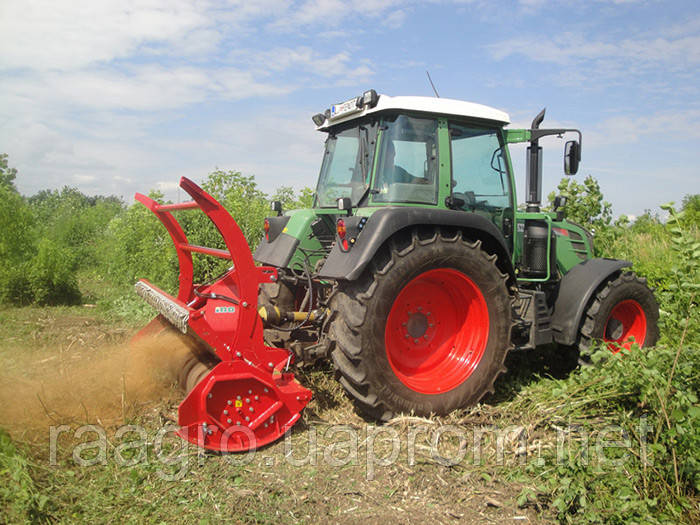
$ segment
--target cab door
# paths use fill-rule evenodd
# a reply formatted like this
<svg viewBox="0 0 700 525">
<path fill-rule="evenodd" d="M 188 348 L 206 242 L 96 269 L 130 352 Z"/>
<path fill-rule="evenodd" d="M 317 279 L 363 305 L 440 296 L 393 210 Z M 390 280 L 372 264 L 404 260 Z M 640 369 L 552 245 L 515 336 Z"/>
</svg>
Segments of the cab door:
<svg viewBox="0 0 700 525">
<path fill-rule="evenodd" d="M 513 252 L 514 198 L 505 150 L 505 146 L 499 129 L 481 127 L 470 124 L 449 122 L 449 133 L 451 160 L 451 198 L 448 202 L 450 207 L 481 215 L 496 225 L 503 234 L 509 250 Z"/>
</svg>

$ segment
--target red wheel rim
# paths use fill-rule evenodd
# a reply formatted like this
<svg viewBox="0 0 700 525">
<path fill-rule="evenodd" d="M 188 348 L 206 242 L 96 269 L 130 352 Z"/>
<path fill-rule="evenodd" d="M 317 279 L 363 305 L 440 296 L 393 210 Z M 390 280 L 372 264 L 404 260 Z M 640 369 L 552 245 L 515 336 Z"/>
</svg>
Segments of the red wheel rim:
<svg viewBox="0 0 700 525">
<path fill-rule="evenodd" d="M 408 388 L 424 394 L 438 394 L 446 392 L 460 385 L 474 372 L 484 353 L 489 336 L 489 318 L 487 305 L 483 295 L 474 282 L 462 273 L 453 269 L 434 269 L 426 272 L 413 279 L 401 290 L 390 311 L 385 328 L 385 342 L 388 360 L 395 375 Z"/>
<path fill-rule="evenodd" d="M 636 342 L 640 347 L 644 344 L 647 328 L 647 324 L 646 317 L 642 308 L 638 302 L 634 300 L 624 300 L 616 305 L 611 312 L 606 322 L 603 338 L 607 343 L 610 350 L 615 353 L 619 352 L 621 348 L 630 349 L 633 342 Z"/>
</svg>

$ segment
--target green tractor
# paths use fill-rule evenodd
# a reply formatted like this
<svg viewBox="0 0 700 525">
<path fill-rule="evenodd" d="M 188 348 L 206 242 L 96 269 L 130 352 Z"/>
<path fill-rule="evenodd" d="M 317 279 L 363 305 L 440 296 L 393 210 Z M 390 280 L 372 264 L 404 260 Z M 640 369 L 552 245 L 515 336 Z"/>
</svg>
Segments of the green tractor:
<svg viewBox="0 0 700 525">
<path fill-rule="evenodd" d="M 593 258 L 593 237 L 583 226 L 565 219 L 564 198 L 556 198 L 553 212 L 541 211 L 542 150 L 538 140 L 545 136 L 575 134 L 577 139 L 565 143 L 564 170 L 568 176 L 577 172 L 581 156 L 581 132 L 575 129 L 541 129 L 544 110 L 532 121 L 531 129 L 506 129 L 509 115 L 496 109 L 463 101 L 423 97 L 390 97 L 371 90 L 312 117 L 317 129 L 328 136 L 312 209 L 282 211 L 279 201 L 271 204 L 277 216 L 265 218 L 265 234 L 253 256 L 257 262 L 279 268 L 279 281 L 261 286 L 260 306 L 268 340 L 293 350 L 305 362 L 330 356 L 344 389 L 361 411 L 384 421 L 397 413 L 443 414 L 478 402 L 493 386 L 509 349 L 524 350 L 551 343 L 578 347 L 584 355 L 595 339 L 605 340 L 611 350 L 656 344 L 658 336 L 658 305 L 645 280 L 628 271 L 629 261 Z M 526 208 L 518 209 L 509 144 L 527 142 Z"/>
<path fill-rule="evenodd" d="M 239 451 L 254 449 L 279 439 L 299 418 L 312 393 L 296 381 L 289 367 L 293 359 L 305 363 L 331 358 L 343 388 L 361 411 L 382 421 L 402 412 L 420 415 L 441 414 L 476 403 L 492 389 L 510 349 L 525 350 L 552 343 L 579 348 L 585 355 L 595 340 L 603 340 L 611 350 L 656 344 L 658 336 L 658 305 L 646 283 L 631 272 L 627 261 L 593 258 L 593 236 L 581 226 L 565 219 L 564 200 L 557 197 L 553 212 L 541 211 L 542 136 L 576 134 L 564 148 L 564 170 L 575 175 L 581 156 L 581 133 L 574 129 L 541 129 L 544 110 L 535 118 L 530 129 L 506 129 L 509 119 L 504 112 L 478 104 L 440 98 L 385 96 L 371 90 L 312 117 L 317 129 L 328 136 L 312 209 L 283 210 L 279 202 L 271 203 L 275 215 L 265 219 L 263 238 L 252 256 L 239 227 L 221 204 L 185 177 L 179 184 L 194 200 L 175 204 L 160 204 L 140 193 L 135 197 L 157 215 L 174 240 L 180 266 L 179 293 L 174 297 L 141 279 L 135 290 L 160 313 L 138 336 L 179 329 L 194 350 L 180 374 L 188 395 L 179 407 L 180 436 L 200 446 L 214 450 Z M 202 210 L 221 233 L 227 250 L 191 245 L 172 212 L 195 208 Z M 518 209 L 508 144 L 527 142 L 526 209 Z M 233 265 L 214 282 L 194 285 L 192 252 L 231 260 Z"/>
</svg>

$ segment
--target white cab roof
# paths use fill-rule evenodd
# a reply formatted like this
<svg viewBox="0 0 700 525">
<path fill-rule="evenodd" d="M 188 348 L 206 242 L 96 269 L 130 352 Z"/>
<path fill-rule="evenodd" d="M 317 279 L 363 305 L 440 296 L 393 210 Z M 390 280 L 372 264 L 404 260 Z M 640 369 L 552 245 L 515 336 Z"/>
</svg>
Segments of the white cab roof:
<svg viewBox="0 0 700 525">
<path fill-rule="evenodd" d="M 392 97 L 381 94 L 375 107 L 367 109 L 327 121 L 316 129 L 323 131 L 336 124 L 356 119 L 369 114 L 390 110 L 396 110 L 422 112 L 451 116 L 464 117 L 475 119 L 482 119 L 500 123 L 504 125 L 510 122 L 509 116 L 506 112 L 487 106 L 475 103 L 445 98 L 414 96 L 400 96 Z"/>
</svg>

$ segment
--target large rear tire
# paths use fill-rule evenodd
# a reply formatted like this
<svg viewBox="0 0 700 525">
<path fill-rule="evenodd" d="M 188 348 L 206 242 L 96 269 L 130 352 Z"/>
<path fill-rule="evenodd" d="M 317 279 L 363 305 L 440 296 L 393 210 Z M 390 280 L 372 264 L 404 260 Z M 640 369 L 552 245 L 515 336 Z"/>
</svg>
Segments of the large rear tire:
<svg viewBox="0 0 700 525">
<path fill-rule="evenodd" d="M 631 272 L 625 272 L 610 280 L 599 290 L 586 312 L 580 332 L 579 349 L 583 356 L 590 355 L 594 340 L 603 340 L 612 352 L 616 353 L 622 348 L 629 350 L 634 341 L 641 347 L 651 347 L 658 341 L 659 333 L 658 327 L 659 309 L 657 302 L 645 279 L 640 278 Z"/>
<path fill-rule="evenodd" d="M 445 233 L 430 229 L 395 238 L 378 254 L 359 280 L 340 284 L 330 301 L 332 319 L 329 336 L 333 342 L 331 355 L 342 385 L 360 410 L 377 419 L 386 420 L 398 413 L 413 413 L 417 415 L 442 414 L 477 403 L 493 386 L 496 377 L 505 370 L 503 362 L 510 345 L 511 317 L 511 301 L 506 286 L 506 276 L 495 266 L 496 256 L 486 254 L 479 241 L 472 242 L 463 238 L 460 231 Z"/>
</svg>

